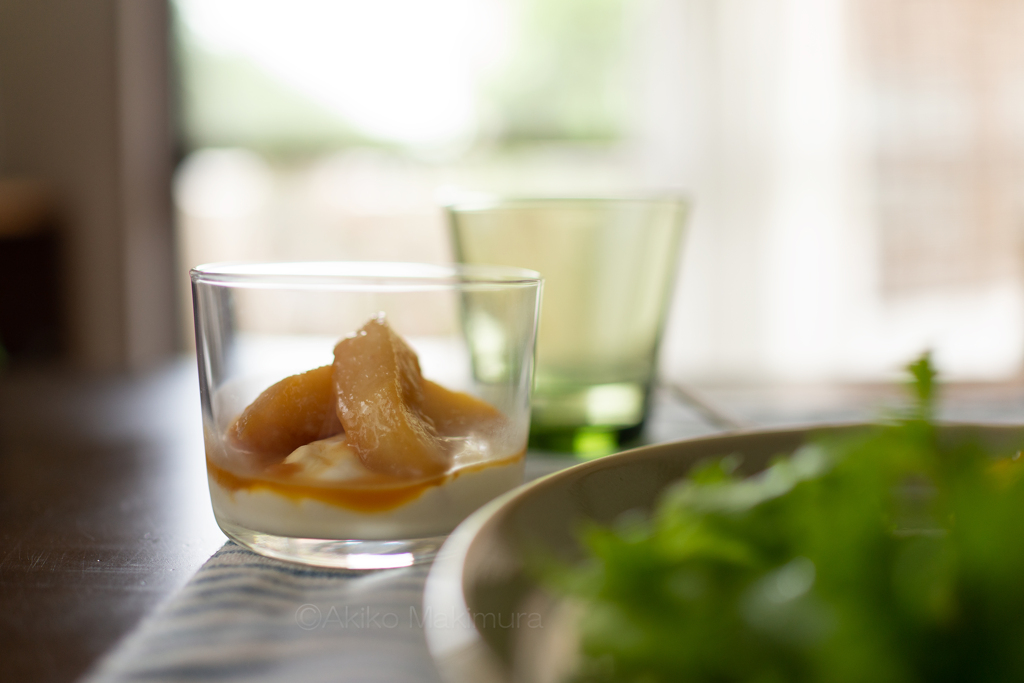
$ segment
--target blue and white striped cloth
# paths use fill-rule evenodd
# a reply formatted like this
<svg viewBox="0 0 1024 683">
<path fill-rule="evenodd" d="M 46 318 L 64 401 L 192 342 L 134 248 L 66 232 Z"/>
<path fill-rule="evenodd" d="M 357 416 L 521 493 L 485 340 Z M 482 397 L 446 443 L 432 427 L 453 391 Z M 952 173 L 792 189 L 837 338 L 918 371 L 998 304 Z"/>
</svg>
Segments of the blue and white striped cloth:
<svg viewBox="0 0 1024 683">
<path fill-rule="evenodd" d="M 259 556 L 229 541 L 201 568 L 184 589 L 149 617 L 86 678 L 87 683 L 132 683 L 242 681 L 257 683 L 339 681 L 381 682 L 438 681 L 438 676 L 426 647 L 422 625 L 422 592 L 429 565 L 366 573 L 304 567 Z"/>
</svg>

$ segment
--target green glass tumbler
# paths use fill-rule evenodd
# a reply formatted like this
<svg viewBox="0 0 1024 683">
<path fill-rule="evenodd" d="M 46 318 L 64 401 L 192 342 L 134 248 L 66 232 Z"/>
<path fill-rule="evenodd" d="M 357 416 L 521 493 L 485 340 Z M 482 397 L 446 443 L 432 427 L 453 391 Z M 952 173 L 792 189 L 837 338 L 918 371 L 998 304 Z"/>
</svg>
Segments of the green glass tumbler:
<svg viewBox="0 0 1024 683">
<path fill-rule="evenodd" d="M 531 413 L 530 446 L 537 449 L 595 455 L 611 452 L 640 434 L 648 409 L 662 334 L 690 204 L 682 197 L 632 199 L 480 199 L 447 206 L 456 258 L 465 263 L 517 266 L 539 271 L 545 280 L 536 356 L 536 373 Z"/>
</svg>

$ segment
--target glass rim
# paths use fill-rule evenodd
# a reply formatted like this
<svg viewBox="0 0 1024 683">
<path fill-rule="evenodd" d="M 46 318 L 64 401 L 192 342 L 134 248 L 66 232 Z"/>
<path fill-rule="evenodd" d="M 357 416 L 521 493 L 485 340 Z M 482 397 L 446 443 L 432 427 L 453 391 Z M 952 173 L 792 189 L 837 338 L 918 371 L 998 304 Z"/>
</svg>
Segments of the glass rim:
<svg viewBox="0 0 1024 683">
<path fill-rule="evenodd" d="M 359 291 L 418 291 L 422 290 L 527 287 L 540 285 L 544 280 L 537 271 L 510 266 L 467 264 L 434 264 L 406 262 L 357 261 L 287 261 L 283 262 L 219 262 L 200 265 L 189 270 L 192 284 L 199 283 L 234 287 L 267 288 L 325 289 Z"/>
<path fill-rule="evenodd" d="M 606 196 L 568 195 L 560 196 L 556 195 L 546 196 L 487 194 L 489 193 L 469 194 L 463 197 L 450 200 L 443 205 L 446 210 L 454 213 L 492 210 L 497 209 L 515 209 L 584 206 L 606 206 L 631 204 L 650 205 L 664 204 L 677 206 L 683 209 L 689 209 L 692 203 L 690 196 L 685 193 L 668 191 L 662 193 L 610 195 Z"/>
</svg>

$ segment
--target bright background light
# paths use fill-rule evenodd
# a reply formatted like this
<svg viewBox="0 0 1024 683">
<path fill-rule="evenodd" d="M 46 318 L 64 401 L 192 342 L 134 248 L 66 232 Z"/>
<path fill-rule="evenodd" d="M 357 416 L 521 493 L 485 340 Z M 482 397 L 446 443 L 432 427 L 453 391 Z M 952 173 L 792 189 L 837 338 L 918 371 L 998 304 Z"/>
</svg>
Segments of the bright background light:
<svg viewBox="0 0 1024 683">
<path fill-rule="evenodd" d="M 507 41 L 502 3 L 491 0 L 293 0 L 286 2 L 263 0 L 179 0 L 178 5 L 182 21 L 202 47 L 214 53 L 244 57 L 329 110 L 340 119 L 373 139 L 430 147 L 470 142 L 478 125 L 476 93 L 480 71 L 498 60 Z"/>
<path fill-rule="evenodd" d="M 453 258 L 438 200 L 466 189 L 516 194 L 600 195 L 683 188 L 696 202 L 666 334 L 662 369 L 676 379 L 707 382 L 876 380 L 895 377 L 904 363 L 929 347 L 947 378 L 990 381 L 1015 377 L 1024 365 L 1024 139 L 1024 3 L 933 0 L 927 3 L 842 0 L 177 0 L 184 141 L 189 151 L 176 183 L 180 249 L 184 264 L 233 259 L 361 259 L 442 262 Z"/>
</svg>

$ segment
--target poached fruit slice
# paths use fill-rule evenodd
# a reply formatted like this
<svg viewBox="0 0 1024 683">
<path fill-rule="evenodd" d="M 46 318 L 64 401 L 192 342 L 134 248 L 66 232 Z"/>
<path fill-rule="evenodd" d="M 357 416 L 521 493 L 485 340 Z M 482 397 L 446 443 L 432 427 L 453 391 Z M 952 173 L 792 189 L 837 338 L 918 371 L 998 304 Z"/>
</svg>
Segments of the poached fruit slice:
<svg viewBox="0 0 1024 683">
<path fill-rule="evenodd" d="M 504 416 L 488 403 L 467 394 L 450 390 L 422 377 L 417 355 L 387 324 L 382 314 L 335 347 L 335 363 L 283 379 L 264 391 L 227 430 L 230 442 L 251 457 L 251 464 L 268 471 L 316 478 L 336 453 L 350 449 L 368 470 L 407 480 L 443 474 L 451 463 L 452 437 L 494 433 L 504 424 Z M 306 446 L 316 446 L 320 464 L 298 455 Z"/>
<path fill-rule="evenodd" d="M 346 439 L 368 469 L 400 478 L 421 478 L 443 473 L 449 465 L 448 449 L 432 420 L 424 415 L 424 382 L 416 355 L 388 325 L 382 315 L 371 320 L 353 335 L 340 341 L 334 351 L 333 379 L 338 417 L 346 432 Z"/>
<path fill-rule="evenodd" d="M 229 437 L 236 446 L 254 455 L 265 465 L 279 463 L 296 449 L 311 442 L 329 437 L 342 432 L 342 425 L 337 416 L 334 403 L 333 366 L 326 365 L 304 373 L 287 377 L 265 390 L 246 408 L 229 429 Z"/>
<path fill-rule="evenodd" d="M 501 425 L 503 416 L 497 409 L 485 402 L 468 394 L 451 390 L 424 378 L 422 383 L 423 399 L 420 411 L 433 425 L 440 435 L 447 436 L 464 436 L 474 431 L 492 431 Z"/>
</svg>

